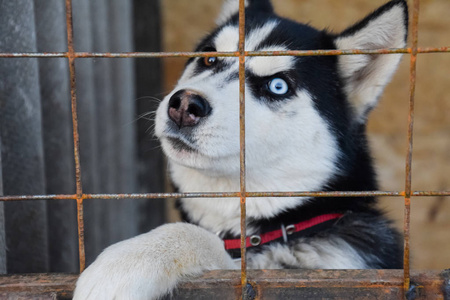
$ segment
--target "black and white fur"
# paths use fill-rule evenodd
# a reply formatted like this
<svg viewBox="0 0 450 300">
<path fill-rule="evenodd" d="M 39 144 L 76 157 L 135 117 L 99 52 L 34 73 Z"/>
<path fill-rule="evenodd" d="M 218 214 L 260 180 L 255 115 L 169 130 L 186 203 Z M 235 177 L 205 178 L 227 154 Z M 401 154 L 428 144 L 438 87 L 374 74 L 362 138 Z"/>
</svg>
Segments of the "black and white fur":
<svg viewBox="0 0 450 300">
<path fill-rule="evenodd" d="M 246 57 L 246 187 L 248 191 L 370 191 L 378 189 L 365 135 L 367 117 L 399 64 L 401 54 L 379 55 Z M 205 270 L 238 267 L 224 249 L 221 237 L 238 238 L 240 234 L 240 218 L 239 199 L 180 199 L 180 208 L 188 223 L 168 224 L 142 235 L 116 244 L 108 248 L 83 272 L 78 281 L 74 299 L 154 299 L 169 293 L 180 279 L 201 273 Z M 181 192 L 226 192 L 239 191 L 239 118 L 238 59 L 234 57 L 210 59 L 190 58 L 176 87 L 161 103 L 157 111 L 155 132 L 169 160 L 171 178 Z M 270 198 L 251 198 L 247 200 L 248 235 L 257 234 L 266 228 L 306 220 L 319 215 L 338 212 L 345 214 L 334 225 L 320 232 L 286 242 L 278 242 L 248 250 L 247 259 L 249 268 L 310 268 L 329 269 L 402 268 L 402 253 L 399 235 L 375 205 L 376 198 Z M 247 0 L 246 5 L 246 51 L 333 49 L 360 49 L 403 48 L 406 42 L 408 17 L 406 0 L 392 0 L 352 27 L 339 34 L 323 31 L 276 16 L 269 1 Z M 197 51 L 236 51 L 238 47 L 238 0 L 229 0 L 224 3 L 217 29 L 199 44 Z M 275 91 L 269 87 L 275 81 L 279 83 Z"/>
</svg>

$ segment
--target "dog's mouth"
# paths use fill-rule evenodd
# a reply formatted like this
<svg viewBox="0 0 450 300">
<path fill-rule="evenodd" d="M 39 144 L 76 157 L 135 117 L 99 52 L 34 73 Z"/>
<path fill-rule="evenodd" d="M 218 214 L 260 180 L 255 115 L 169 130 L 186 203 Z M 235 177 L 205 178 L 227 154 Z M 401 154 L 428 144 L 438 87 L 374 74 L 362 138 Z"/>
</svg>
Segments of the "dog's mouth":
<svg viewBox="0 0 450 300">
<path fill-rule="evenodd" d="M 167 139 L 173 148 L 174 150 L 179 151 L 193 152 L 197 152 L 197 150 L 179 138 L 169 137 L 165 138 Z"/>
</svg>

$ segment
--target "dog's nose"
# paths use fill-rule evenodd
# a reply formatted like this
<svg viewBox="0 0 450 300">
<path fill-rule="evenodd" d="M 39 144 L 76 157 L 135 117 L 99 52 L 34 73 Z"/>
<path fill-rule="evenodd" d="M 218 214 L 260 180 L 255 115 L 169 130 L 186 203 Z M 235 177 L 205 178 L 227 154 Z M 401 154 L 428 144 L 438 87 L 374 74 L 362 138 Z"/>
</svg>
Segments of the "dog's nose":
<svg viewBox="0 0 450 300">
<path fill-rule="evenodd" d="M 180 128 L 185 127 L 194 126 L 203 118 L 207 116 L 211 113 L 211 107 L 206 99 L 192 91 L 188 90 L 180 90 L 173 95 L 169 100 L 168 113 L 170 119 Z"/>
</svg>

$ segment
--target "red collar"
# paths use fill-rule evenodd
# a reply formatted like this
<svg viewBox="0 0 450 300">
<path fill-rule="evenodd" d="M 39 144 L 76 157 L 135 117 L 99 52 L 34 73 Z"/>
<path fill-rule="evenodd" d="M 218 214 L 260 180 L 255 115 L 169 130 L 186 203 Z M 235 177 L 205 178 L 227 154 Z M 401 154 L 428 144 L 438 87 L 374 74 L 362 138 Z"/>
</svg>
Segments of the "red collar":
<svg viewBox="0 0 450 300">
<path fill-rule="evenodd" d="M 300 232 L 302 236 L 318 231 L 319 226 L 321 230 L 325 224 L 328 228 L 333 225 L 335 220 L 342 217 L 345 214 L 337 213 L 331 213 L 317 216 L 305 221 L 300 222 L 295 224 L 291 224 L 286 226 L 282 225 L 280 229 L 246 237 L 246 248 L 252 248 L 278 240 L 286 242 L 288 241 L 288 237 L 291 238 L 298 237 Z M 240 239 L 224 239 L 225 249 L 234 257 L 240 257 L 240 251 L 235 251 L 240 249 L 241 241 Z"/>
</svg>

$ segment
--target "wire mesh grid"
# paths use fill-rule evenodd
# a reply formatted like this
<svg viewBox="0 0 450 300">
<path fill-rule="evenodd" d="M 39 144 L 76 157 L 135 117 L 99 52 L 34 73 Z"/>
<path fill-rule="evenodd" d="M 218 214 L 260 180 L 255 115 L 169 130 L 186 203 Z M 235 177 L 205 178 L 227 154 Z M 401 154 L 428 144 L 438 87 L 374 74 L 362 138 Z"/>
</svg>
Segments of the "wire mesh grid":
<svg viewBox="0 0 450 300">
<path fill-rule="evenodd" d="M 403 292 L 407 291 L 411 285 L 410 254 L 410 230 L 411 198 L 419 196 L 450 196 L 450 191 L 413 191 L 411 183 L 411 172 L 413 145 L 414 108 L 416 81 L 416 66 L 418 54 L 450 52 L 450 47 L 418 48 L 418 25 L 420 0 L 413 0 L 410 38 L 412 47 L 397 49 L 380 49 L 372 50 L 356 49 L 336 50 L 268 51 L 245 51 L 245 0 L 239 0 L 239 49 L 235 52 L 137 52 L 115 53 L 79 52 L 74 51 L 72 15 L 72 0 L 66 0 L 67 43 L 68 47 L 68 52 L 24 53 L 17 52 L 11 53 L 0 53 L 0 58 L 55 58 L 62 57 L 68 59 L 70 75 L 70 86 L 73 128 L 74 154 L 76 177 L 76 194 L 54 195 L 38 195 L 0 196 L 0 201 L 45 200 L 77 200 L 77 210 L 80 272 L 85 269 L 85 258 L 83 201 L 89 199 L 144 199 L 179 198 L 209 198 L 232 197 L 240 198 L 241 216 L 241 278 L 242 296 L 244 300 L 248 285 L 246 258 L 246 197 L 353 197 L 376 196 L 391 196 L 404 198 L 404 255 L 403 278 Z M 323 192 L 296 191 L 288 192 L 250 192 L 246 191 L 245 157 L 245 58 L 251 56 L 316 56 L 378 54 L 386 55 L 399 53 L 410 54 L 410 90 L 407 138 L 405 187 L 404 191 L 367 191 Z M 240 148 L 240 191 L 223 193 L 146 193 L 124 194 L 84 194 L 81 178 L 81 172 L 77 106 L 75 66 L 75 59 L 92 58 L 151 58 L 174 57 L 209 57 L 207 56 L 228 57 L 239 57 Z"/>
</svg>

